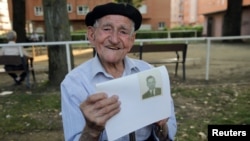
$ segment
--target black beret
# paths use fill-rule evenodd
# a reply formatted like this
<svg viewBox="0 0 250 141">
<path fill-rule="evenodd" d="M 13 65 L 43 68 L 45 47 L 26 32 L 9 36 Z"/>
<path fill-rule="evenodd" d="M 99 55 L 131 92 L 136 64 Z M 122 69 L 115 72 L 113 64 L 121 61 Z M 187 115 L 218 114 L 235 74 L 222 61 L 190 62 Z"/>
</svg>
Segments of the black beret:
<svg viewBox="0 0 250 141">
<path fill-rule="evenodd" d="M 122 15 L 127 17 L 133 21 L 135 25 L 135 31 L 139 29 L 142 21 L 142 16 L 140 12 L 136 8 L 129 4 L 121 3 L 111 3 L 113 2 L 105 4 L 96 6 L 94 9 L 87 14 L 85 20 L 85 24 L 88 26 L 93 26 L 96 20 L 104 16 L 112 14 L 117 15 Z"/>
</svg>

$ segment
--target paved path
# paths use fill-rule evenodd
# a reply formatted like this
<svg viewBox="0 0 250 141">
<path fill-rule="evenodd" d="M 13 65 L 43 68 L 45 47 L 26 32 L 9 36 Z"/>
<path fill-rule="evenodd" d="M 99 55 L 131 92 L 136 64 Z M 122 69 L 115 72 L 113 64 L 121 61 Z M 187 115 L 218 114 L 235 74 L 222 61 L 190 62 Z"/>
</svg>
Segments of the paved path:
<svg viewBox="0 0 250 141">
<path fill-rule="evenodd" d="M 239 75 L 250 71 L 250 43 L 246 44 L 230 44 L 216 43 L 212 43 L 211 45 L 209 71 L 209 79 L 214 79 L 214 78 L 222 75 L 239 74 Z M 205 43 L 189 43 L 188 47 L 187 56 L 186 69 L 186 73 L 187 79 L 194 79 L 192 78 L 201 79 L 205 79 L 206 70 L 207 48 Z M 76 66 L 92 57 L 92 49 L 84 49 L 86 50 L 74 51 L 75 57 L 75 66 Z M 168 52 L 162 53 L 144 53 L 144 59 L 149 60 L 152 58 L 156 59 L 157 58 L 161 59 L 164 58 L 174 58 L 176 53 Z M 36 71 L 41 71 L 48 70 L 48 63 L 46 59 L 43 62 L 42 59 L 36 58 L 35 67 Z M 173 64 L 166 64 L 170 74 L 173 74 L 175 65 Z M 181 77 L 182 71 L 181 64 L 178 71 L 179 76 Z M 138 57 L 133 54 L 128 55 L 134 58 Z"/>
</svg>

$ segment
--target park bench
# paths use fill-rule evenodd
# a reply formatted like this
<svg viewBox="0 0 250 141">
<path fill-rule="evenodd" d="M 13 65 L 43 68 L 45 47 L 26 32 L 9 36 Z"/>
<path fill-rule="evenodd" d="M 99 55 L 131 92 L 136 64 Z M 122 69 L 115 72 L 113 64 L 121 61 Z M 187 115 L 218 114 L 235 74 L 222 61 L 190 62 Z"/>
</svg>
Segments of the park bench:
<svg viewBox="0 0 250 141">
<path fill-rule="evenodd" d="M 0 56 L 0 65 L 7 65 L 5 64 L 14 65 L 23 64 L 24 68 L 24 69 L 21 70 L 9 71 L 8 72 L 4 70 L 4 69 L 0 71 L 0 73 L 7 73 L 11 72 L 20 73 L 24 71 L 26 71 L 27 74 L 26 79 L 26 86 L 29 88 L 31 88 L 30 77 L 29 77 L 31 72 L 33 79 L 33 83 L 37 82 L 36 81 L 35 72 L 34 73 L 33 62 L 33 58 L 30 58 L 22 57 L 19 55 L 4 55 Z"/>
<path fill-rule="evenodd" d="M 187 79 L 186 78 L 185 66 L 187 50 L 187 44 L 183 43 L 175 43 L 173 44 L 150 44 L 138 45 L 134 45 L 132 49 L 131 48 L 130 53 L 138 53 L 138 55 L 139 59 L 144 60 L 154 65 L 160 64 L 175 63 L 175 76 L 177 76 L 178 68 L 180 62 L 182 65 L 183 76 L 183 80 Z M 143 59 L 143 53 L 154 53 L 157 52 L 175 52 L 176 56 L 176 58 L 172 58 L 170 60 L 168 56 L 167 56 L 162 59 L 147 60 Z M 182 55 L 180 56 L 179 52 L 182 52 Z"/>
</svg>

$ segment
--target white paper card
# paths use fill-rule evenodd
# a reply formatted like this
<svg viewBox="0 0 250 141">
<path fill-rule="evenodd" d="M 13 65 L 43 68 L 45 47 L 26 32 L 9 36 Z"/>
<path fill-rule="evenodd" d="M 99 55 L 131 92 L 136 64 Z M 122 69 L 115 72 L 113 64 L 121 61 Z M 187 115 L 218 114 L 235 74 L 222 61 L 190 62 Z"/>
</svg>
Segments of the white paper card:
<svg viewBox="0 0 250 141">
<path fill-rule="evenodd" d="M 121 102 L 121 110 L 118 114 L 113 117 L 106 123 L 105 127 L 108 138 L 109 141 L 115 140 L 136 130 L 153 123 L 168 117 L 171 115 L 171 106 L 170 89 L 169 78 L 168 73 L 165 67 L 166 66 L 162 66 L 127 76 L 102 83 L 96 85 L 98 92 L 106 92 L 109 96 L 114 95 L 118 95 Z M 156 80 L 156 87 L 159 87 L 161 89 L 160 92 L 157 92 L 158 94 L 148 98 L 143 98 L 143 95 L 148 91 L 148 87 L 145 79 L 149 76 L 153 76 Z"/>
</svg>

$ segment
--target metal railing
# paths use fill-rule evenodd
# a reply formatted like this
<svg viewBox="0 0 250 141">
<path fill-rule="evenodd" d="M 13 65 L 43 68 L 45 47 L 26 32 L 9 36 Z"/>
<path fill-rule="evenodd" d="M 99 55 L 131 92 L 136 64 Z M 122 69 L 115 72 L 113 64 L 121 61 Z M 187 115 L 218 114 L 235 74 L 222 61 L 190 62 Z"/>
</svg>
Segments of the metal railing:
<svg viewBox="0 0 250 141">
<path fill-rule="evenodd" d="M 170 38 L 152 39 L 139 39 L 135 40 L 135 43 L 143 45 L 144 43 L 161 42 L 182 42 L 187 43 L 195 41 L 206 41 L 206 48 L 207 46 L 206 53 L 206 65 L 205 80 L 209 80 L 210 53 L 210 52 L 212 41 L 229 40 L 246 39 L 250 39 L 250 36 L 231 36 L 227 37 L 213 37 L 187 38 Z M 15 46 L 37 46 L 41 45 L 45 46 L 56 45 L 65 45 L 66 49 L 67 63 L 68 72 L 72 70 L 71 66 L 70 49 L 70 45 L 81 44 L 89 44 L 89 41 L 83 40 L 85 41 L 71 41 L 53 42 L 42 42 L 24 43 L 16 43 Z M 7 46 L 13 46 L 13 44 L 0 44 L 0 47 Z"/>
</svg>

